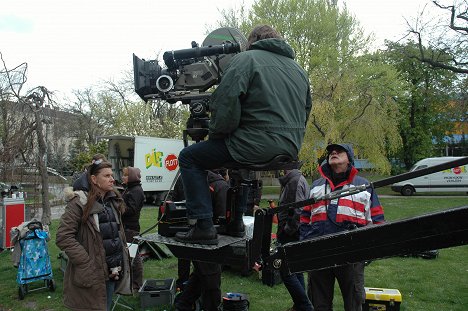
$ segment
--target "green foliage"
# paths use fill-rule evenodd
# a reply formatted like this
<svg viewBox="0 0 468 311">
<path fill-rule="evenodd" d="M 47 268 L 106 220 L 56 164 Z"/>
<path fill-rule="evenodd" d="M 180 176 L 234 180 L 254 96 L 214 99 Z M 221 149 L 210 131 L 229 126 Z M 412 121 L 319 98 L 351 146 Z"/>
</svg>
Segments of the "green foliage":
<svg viewBox="0 0 468 311">
<path fill-rule="evenodd" d="M 308 175 L 315 169 L 326 145 L 331 142 L 345 142 L 353 144 L 359 157 L 369 159 L 381 172 L 389 172 L 390 166 L 387 160 L 387 153 L 397 149 L 401 145 L 396 121 L 399 110 L 392 98 L 401 93 L 401 84 L 393 67 L 384 63 L 380 54 L 368 54 L 368 49 L 371 39 L 365 36 L 357 20 L 345 9 L 341 9 L 325 0 L 259 0 L 254 2 L 249 12 L 236 15 L 235 10 L 223 16 L 229 18 L 228 22 L 241 27 L 246 34 L 253 26 L 259 24 L 269 24 L 279 31 L 295 51 L 297 62 L 308 72 L 312 88 L 313 106 L 300 156 L 305 165 L 301 169 Z"/>
<path fill-rule="evenodd" d="M 183 126 L 185 125 L 184 120 L 186 108 L 181 105 L 175 104 L 169 104 L 161 100 L 145 102 L 143 101 L 126 101 L 124 105 L 120 105 L 117 99 L 107 92 L 101 91 L 98 95 L 98 105 L 91 106 L 93 113 L 101 119 L 106 130 L 106 134 L 149 136 L 171 138 L 177 138 L 181 136 Z"/>
<path fill-rule="evenodd" d="M 409 257 L 397 257 L 373 261 L 366 269 L 365 287 L 398 288 L 402 295 L 401 311 L 426 310 L 436 311 L 441 310 L 463 311 L 468 303 L 468 283 L 464 281 L 466 266 L 464 259 L 468 256 L 468 246 L 441 249 L 438 258 L 433 260 Z M 57 287 L 56 292 L 50 292 L 45 289 L 29 292 L 23 301 L 18 299 L 18 285 L 16 281 L 17 269 L 12 266 L 10 251 L 3 251 L 0 255 L 0 310 L 24 311 L 29 310 L 65 310 L 62 300 L 63 296 L 63 273 L 59 270 L 60 262 L 58 258 L 59 250 L 55 244 L 55 236 L 59 220 L 53 220 L 50 227 L 51 239 L 47 244 L 52 263 L 54 277 Z M 235 269 L 223 271 L 221 293 L 238 292 L 248 294 L 251 311 L 276 310 L 284 310 L 292 306 L 292 300 L 282 284 L 271 287 L 262 284 L 256 272 L 248 277 L 241 277 Z M 453 206 L 466 205 L 466 199 L 455 196 L 449 200 L 444 197 L 420 198 L 382 198 L 381 202 L 384 207 L 387 220 L 391 221 L 442 210 Z M 177 278 L 177 258 L 170 258 L 162 260 L 149 260 L 144 262 L 144 279 L 154 279 Z M 153 225 L 157 218 L 157 208 L 143 208 L 140 223 L 143 230 Z M 335 285 L 334 309 L 343 311 L 343 303 L 338 285 Z M 123 298 L 137 310 L 141 310 L 138 296 L 130 297 Z M 36 288 L 42 285 L 40 281 L 30 283 L 30 288 Z M 154 310 L 165 310 L 161 307 Z M 442 285 L 439 280 L 445 280 Z"/>
<path fill-rule="evenodd" d="M 417 161 L 423 158 L 435 155 L 435 147 L 433 140 L 440 141 L 453 127 L 453 117 L 456 107 L 448 105 L 449 100 L 454 97 L 454 89 L 456 85 L 456 75 L 449 71 L 430 67 L 416 58 L 419 52 L 418 45 L 410 41 L 404 44 L 392 42 L 387 42 L 387 51 L 385 55 L 389 63 L 393 65 L 398 71 L 399 77 L 406 82 L 405 93 L 396 98 L 400 110 L 399 127 L 403 145 L 399 157 L 408 169 Z M 435 53 L 443 53 L 443 51 L 425 51 Z"/>
<path fill-rule="evenodd" d="M 108 152 L 107 141 L 101 141 L 97 143 L 89 145 L 88 148 L 76 154 L 76 156 L 71 159 L 71 162 L 75 171 L 82 171 L 84 167 L 90 164 L 94 155 L 98 153 L 104 154 L 107 158 Z"/>
</svg>

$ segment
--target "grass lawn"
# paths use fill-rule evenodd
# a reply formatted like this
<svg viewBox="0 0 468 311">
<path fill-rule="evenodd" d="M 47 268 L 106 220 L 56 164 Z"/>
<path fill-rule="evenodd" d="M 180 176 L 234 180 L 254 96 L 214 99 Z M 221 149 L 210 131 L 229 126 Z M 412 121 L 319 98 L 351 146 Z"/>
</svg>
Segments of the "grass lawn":
<svg viewBox="0 0 468 311">
<path fill-rule="evenodd" d="M 439 257 L 431 260 L 413 257 L 398 257 L 373 261 L 366 269 L 366 287 L 394 288 L 399 289 L 402 294 L 402 311 L 432 311 L 447 310 L 458 311 L 467 310 L 468 302 L 468 245 L 440 250 Z M 24 300 L 18 300 L 17 270 L 12 266 L 10 252 L 6 250 L 0 253 L 0 311 L 11 310 L 64 310 L 62 303 L 62 273 L 59 269 L 60 263 L 57 257 L 59 251 L 55 244 L 55 237 L 58 221 L 54 220 L 51 226 L 52 239 L 48 245 L 53 267 L 54 278 L 58 289 L 54 292 L 43 290 L 28 293 Z M 271 287 L 262 284 L 256 272 L 246 278 L 232 270 L 226 270 L 222 276 L 222 292 L 238 292 L 249 294 L 250 311 L 277 310 L 285 310 L 292 305 L 290 297 L 282 284 Z M 387 220 L 401 219 L 458 206 L 467 205 L 468 200 L 464 197 L 455 196 L 448 199 L 444 197 L 427 198 L 421 197 L 381 198 Z M 177 273 L 177 262 L 176 257 L 162 260 L 149 260 L 144 263 L 144 277 L 152 279 L 176 278 Z M 152 208 L 143 210 L 141 221 L 143 229 L 150 227 L 155 222 L 157 210 Z M 343 310 L 341 298 L 338 287 L 335 287 L 335 310 Z M 127 301 L 139 311 L 139 301 L 137 297 L 127 297 Z M 30 282 L 30 286 L 41 286 L 43 281 Z M 261 206 L 267 206 L 266 201 L 262 201 Z M 115 310 L 126 310 L 120 307 Z"/>
</svg>

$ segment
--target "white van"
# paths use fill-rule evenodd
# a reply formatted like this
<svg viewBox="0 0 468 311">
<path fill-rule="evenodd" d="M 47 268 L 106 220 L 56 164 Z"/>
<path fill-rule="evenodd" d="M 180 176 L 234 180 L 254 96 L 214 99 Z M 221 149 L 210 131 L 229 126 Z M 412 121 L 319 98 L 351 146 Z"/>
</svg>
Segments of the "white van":
<svg viewBox="0 0 468 311">
<path fill-rule="evenodd" d="M 464 192 L 468 193 L 468 165 L 464 165 L 438 172 L 415 178 L 393 184 L 391 187 L 392 191 L 399 192 L 405 196 L 409 196 L 416 192 Z M 432 158 L 428 158 L 418 161 L 410 170 L 410 172 L 432 166 L 464 158 L 465 157 L 436 157 Z"/>
</svg>

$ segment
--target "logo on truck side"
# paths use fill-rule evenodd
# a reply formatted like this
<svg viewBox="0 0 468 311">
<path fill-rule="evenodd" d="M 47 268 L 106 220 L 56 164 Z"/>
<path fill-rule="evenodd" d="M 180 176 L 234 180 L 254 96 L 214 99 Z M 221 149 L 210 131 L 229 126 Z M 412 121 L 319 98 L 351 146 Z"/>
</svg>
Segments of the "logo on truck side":
<svg viewBox="0 0 468 311">
<path fill-rule="evenodd" d="M 156 151 L 156 149 L 152 149 L 152 152 L 145 155 L 145 165 L 147 169 L 152 166 L 158 167 L 162 167 L 162 162 L 163 152 L 159 151 Z"/>
<path fill-rule="evenodd" d="M 177 169 L 178 165 L 178 159 L 176 155 L 174 154 L 169 154 L 166 158 L 164 162 L 165 162 L 165 166 L 167 170 L 172 171 Z"/>
<path fill-rule="evenodd" d="M 457 167 L 456 167 L 442 171 L 444 173 L 453 173 L 457 175 L 461 174 L 462 173 L 466 173 L 467 171 L 466 166 L 459 166 Z"/>
<path fill-rule="evenodd" d="M 146 169 L 150 168 L 151 166 L 158 167 L 163 167 L 163 163 L 166 169 L 170 171 L 176 170 L 178 166 L 178 159 L 176 155 L 171 153 L 165 157 L 164 162 L 162 160 L 164 156 L 164 153 L 160 151 L 156 151 L 156 149 L 152 149 L 151 153 L 145 154 L 145 163 Z"/>
<path fill-rule="evenodd" d="M 163 181 L 163 176 L 146 176 L 146 182 L 149 183 L 158 183 Z"/>
</svg>

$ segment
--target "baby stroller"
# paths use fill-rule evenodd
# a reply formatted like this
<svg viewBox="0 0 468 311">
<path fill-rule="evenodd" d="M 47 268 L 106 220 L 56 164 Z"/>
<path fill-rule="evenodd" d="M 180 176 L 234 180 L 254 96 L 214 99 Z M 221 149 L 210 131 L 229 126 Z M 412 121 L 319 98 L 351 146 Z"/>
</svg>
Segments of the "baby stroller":
<svg viewBox="0 0 468 311">
<path fill-rule="evenodd" d="M 42 223 L 38 221 L 32 221 L 27 224 L 24 232 L 19 239 L 19 243 L 21 250 L 21 252 L 17 276 L 17 282 L 19 285 L 18 292 L 20 300 L 24 299 L 25 295 L 30 291 L 34 291 L 42 289 L 48 289 L 51 291 L 55 291 L 55 283 L 53 279 L 53 276 L 50 257 L 48 251 L 47 241 L 49 240 L 49 236 L 48 232 L 44 230 Z M 43 280 L 44 286 L 38 288 L 30 289 L 27 284 L 39 280 Z"/>
</svg>

